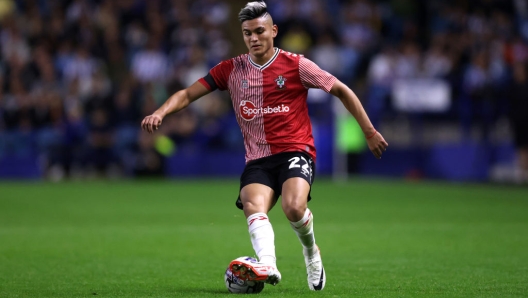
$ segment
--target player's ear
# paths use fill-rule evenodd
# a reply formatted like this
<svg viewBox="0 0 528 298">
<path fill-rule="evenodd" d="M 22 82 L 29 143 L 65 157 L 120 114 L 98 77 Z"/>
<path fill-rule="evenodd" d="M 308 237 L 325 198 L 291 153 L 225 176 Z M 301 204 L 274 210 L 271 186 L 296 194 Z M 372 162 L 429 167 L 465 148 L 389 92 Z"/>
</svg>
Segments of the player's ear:
<svg viewBox="0 0 528 298">
<path fill-rule="evenodd" d="M 277 35 L 278 31 L 278 26 L 274 24 L 272 27 L 272 36 L 274 39 Z"/>
</svg>

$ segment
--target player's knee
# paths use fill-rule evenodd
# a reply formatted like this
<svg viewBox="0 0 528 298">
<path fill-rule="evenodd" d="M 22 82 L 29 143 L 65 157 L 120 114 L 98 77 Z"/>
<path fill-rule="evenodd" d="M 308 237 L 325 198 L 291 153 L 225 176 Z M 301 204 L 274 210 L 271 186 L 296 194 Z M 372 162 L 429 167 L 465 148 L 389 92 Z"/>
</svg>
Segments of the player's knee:
<svg viewBox="0 0 528 298">
<path fill-rule="evenodd" d="M 265 198 L 253 197 L 251 198 L 242 199 L 243 206 L 243 210 L 246 215 L 250 215 L 256 213 L 267 213 L 269 210 L 269 203 Z"/>
<path fill-rule="evenodd" d="M 296 222 L 302 219 L 304 215 L 306 208 L 306 204 L 307 203 L 302 200 L 283 200 L 283 205 L 282 205 L 284 213 L 288 219 L 288 220 L 292 222 Z"/>
<path fill-rule="evenodd" d="M 247 201 L 243 203 L 243 209 L 245 213 L 249 213 L 250 214 L 260 212 L 262 212 L 261 208 L 259 208 L 260 205 L 252 201 Z"/>
</svg>

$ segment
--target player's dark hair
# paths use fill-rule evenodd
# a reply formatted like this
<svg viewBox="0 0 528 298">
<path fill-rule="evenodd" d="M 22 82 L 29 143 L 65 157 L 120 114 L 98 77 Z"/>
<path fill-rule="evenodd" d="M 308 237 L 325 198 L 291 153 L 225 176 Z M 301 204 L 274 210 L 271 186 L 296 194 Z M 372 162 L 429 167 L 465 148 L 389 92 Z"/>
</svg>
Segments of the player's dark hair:
<svg viewBox="0 0 528 298">
<path fill-rule="evenodd" d="M 268 14 L 267 10 L 267 6 L 265 2 L 263 1 L 254 1 L 252 2 L 248 2 L 244 8 L 242 8 L 238 15 L 238 18 L 240 22 L 241 23 L 245 22 L 243 21 L 251 20 L 262 17 Z"/>
</svg>

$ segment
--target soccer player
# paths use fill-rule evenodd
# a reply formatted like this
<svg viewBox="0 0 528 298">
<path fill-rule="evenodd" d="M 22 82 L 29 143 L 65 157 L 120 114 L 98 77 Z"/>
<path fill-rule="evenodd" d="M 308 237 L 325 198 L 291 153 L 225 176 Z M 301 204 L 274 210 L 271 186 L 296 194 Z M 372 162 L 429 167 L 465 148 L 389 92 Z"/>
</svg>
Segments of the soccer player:
<svg viewBox="0 0 528 298">
<path fill-rule="evenodd" d="M 245 213 L 252 245 L 258 258 L 258 263 L 236 259 L 230 265 L 235 275 L 244 277 L 250 280 L 262 280 L 275 286 L 281 279 L 281 273 L 277 270 L 273 228 L 267 215 L 281 196 L 281 207 L 302 244 L 308 279 L 308 285 L 311 290 L 321 290 L 325 287 L 326 277 L 319 248 L 315 242 L 313 227 L 313 215 L 307 205 L 311 198 L 310 191 L 314 176 L 316 153 L 306 101 L 309 88 L 319 88 L 339 98 L 350 113 L 354 116 L 364 133 L 369 148 L 376 158 L 380 159 L 388 144 L 380 133 L 375 130 L 356 95 L 347 86 L 303 56 L 276 48 L 273 43 L 278 31 L 263 1 L 248 2 L 238 15 L 244 40 L 249 53 L 221 62 L 210 70 L 208 74 L 187 88 L 176 92 L 157 110 L 142 121 L 142 128 L 151 133 L 158 129 L 164 117 L 171 113 L 179 111 L 197 99 L 217 89 L 229 91 L 236 117 L 244 138 L 246 166 L 241 176 L 239 196 L 235 205 Z"/>
</svg>

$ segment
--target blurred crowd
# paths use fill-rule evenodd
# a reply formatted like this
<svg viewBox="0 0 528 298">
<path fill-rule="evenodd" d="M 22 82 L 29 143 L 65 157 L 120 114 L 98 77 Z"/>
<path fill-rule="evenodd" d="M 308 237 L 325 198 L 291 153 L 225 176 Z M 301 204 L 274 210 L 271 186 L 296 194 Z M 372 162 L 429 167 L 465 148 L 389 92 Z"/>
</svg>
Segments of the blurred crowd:
<svg viewBox="0 0 528 298">
<path fill-rule="evenodd" d="M 206 74 L 209 69 L 221 60 L 230 57 L 232 45 L 227 39 L 226 23 L 231 13 L 225 1 L 209 0 L 188 1 L 180 0 L 160 1 L 110 0 L 92 1 L 82 0 L 58 0 L 54 1 L 3 1 L 0 16 L 0 38 L 1 48 L 0 71 L 0 156 L 38 154 L 43 167 L 53 176 L 106 174 L 115 175 L 163 175 L 163 157 L 156 148 L 156 138 L 138 130 L 143 116 L 153 112 L 168 96 Z M 230 138 L 225 136 L 230 130 L 219 130 L 221 123 L 228 122 L 229 99 L 220 93 L 214 93 L 187 111 L 166 119 L 162 134 L 169 135 L 178 143 L 192 142 L 204 146 L 228 146 Z"/>
<path fill-rule="evenodd" d="M 229 27 L 240 8 L 225 0 L 22 0 L 1 2 L 0 11 L 0 155 L 39 153 L 44 168 L 58 176 L 103 172 L 130 175 L 163 174 L 163 150 L 156 150 L 156 137 L 138 131 L 142 117 L 152 112 L 172 93 L 193 83 L 218 62 L 238 54 L 230 37 L 241 35 Z M 396 80 L 426 78 L 439 79 L 449 83 L 451 104 L 448 110 L 435 114 L 435 118 L 457 122 L 466 135 L 477 122 L 485 139 L 496 121 L 502 117 L 510 119 L 515 143 L 523 150 L 525 166 L 528 170 L 527 128 L 528 3 L 522 0 L 267 0 L 269 10 L 279 28 L 276 45 L 286 50 L 303 54 L 350 86 L 358 94 L 375 124 L 399 113 L 391 103 L 391 89 Z M 242 150 L 240 133 L 232 113 L 227 92 L 214 92 L 183 111 L 165 120 L 162 133 L 178 146 L 197 146 L 214 150 Z M 311 113 L 322 121 L 332 121 L 328 99 L 315 94 L 310 96 Z"/>
</svg>

